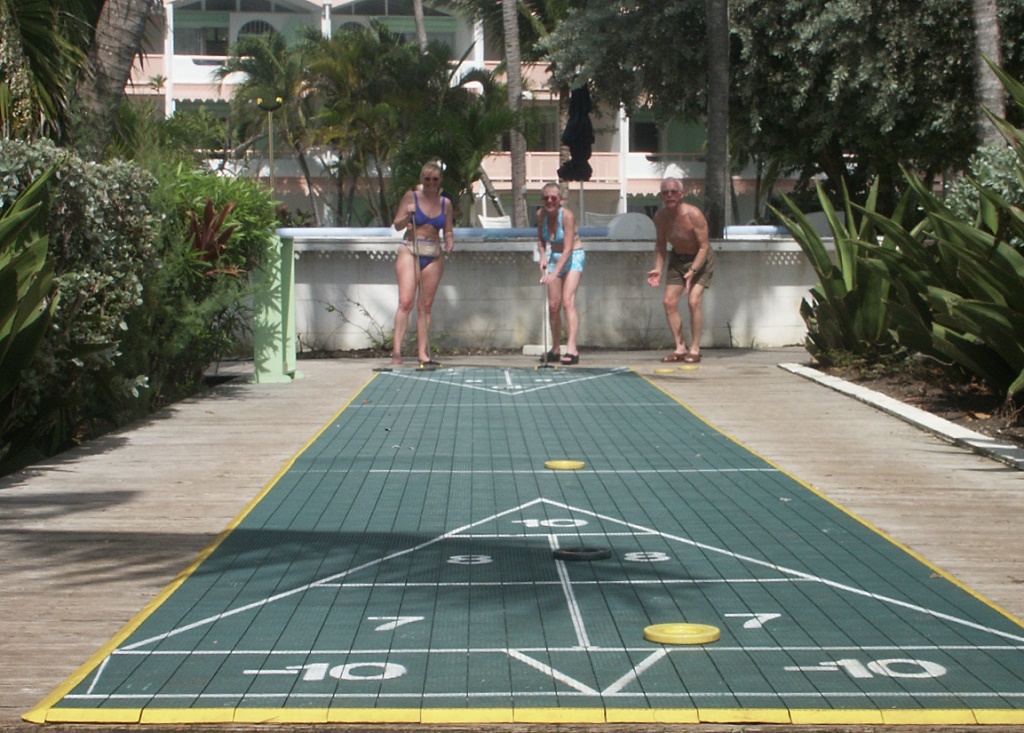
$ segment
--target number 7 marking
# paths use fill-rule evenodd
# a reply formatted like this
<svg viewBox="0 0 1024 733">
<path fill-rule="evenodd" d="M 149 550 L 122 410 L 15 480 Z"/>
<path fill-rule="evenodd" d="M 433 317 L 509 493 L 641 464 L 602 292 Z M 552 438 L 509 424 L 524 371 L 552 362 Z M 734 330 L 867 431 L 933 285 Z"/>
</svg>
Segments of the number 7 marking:
<svg viewBox="0 0 1024 733">
<path fill-rule="evenodd" d="M 734 613 L 723 615 L 727 617 L 750 618 L 742 626 L 746 629 L 753 629 L 762 628 L 767 622 L 781 617 L 781 613 Z"/>
<path fill-rule="evenodd" d="M 374 628 L 375 631 L 387 631 L 396 629 L 400 626 L 424 620 L 424 616 L 375 616 L 366 618 L 371 621 L 386 621 L 387 623 L 382 624 Z"/>
</svg>

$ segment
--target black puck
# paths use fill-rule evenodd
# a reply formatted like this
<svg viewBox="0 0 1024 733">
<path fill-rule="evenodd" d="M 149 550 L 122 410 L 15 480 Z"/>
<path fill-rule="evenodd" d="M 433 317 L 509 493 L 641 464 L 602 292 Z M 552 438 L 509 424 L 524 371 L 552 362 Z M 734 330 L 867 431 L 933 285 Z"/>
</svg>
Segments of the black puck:
<svg viewBox="0 0 1024 733">
<path fill-rule="evenodd" d="M 553 551 L 553 556 L 556 560 L 573 561 L 592 561 L 608 559 L 612 556 L 611 550 L 607 547 L 585 546 L 571 547 L 560 548 Z"/>
</svg>

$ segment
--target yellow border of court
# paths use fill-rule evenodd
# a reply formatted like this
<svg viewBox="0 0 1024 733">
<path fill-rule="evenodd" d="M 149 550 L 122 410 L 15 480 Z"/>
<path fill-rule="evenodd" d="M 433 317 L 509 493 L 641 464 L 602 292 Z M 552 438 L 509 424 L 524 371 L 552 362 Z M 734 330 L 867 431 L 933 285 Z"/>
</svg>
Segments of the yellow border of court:
<svg viewBox="0 0 1024 733">
<path fill-rule="evenodd" d="M 71 691 L 127 638 L 188 579 L 259 503 L 317 438 L 343 413 L 378 375 L 374 375 L 355 391 L 353 395 L 284 464 L 281 468 L 211 542 L 182 571 L 118 631 L 111 639 L 92 655 L 48 695 L 22 716 L 23 720 L 34 723 L 63 722 L 52 706 Z M 116 716 L 123 711 L 127 722 L 139 721 L 142 717 L 142 709 L 129 708 L 117 709 L 94 710 L 98 719 L 83 721 L 92 723 L 109 722 L 119 722 L 103 716 L 102 713 Z M 219 712 L 217 712 L 216 722 L 221 722 Z M 127 715 L 129 711 L 134 712 L 134 716 Z M 79 714 L 77 719 L 84 717 Z"/>
<path fill-rule="evenodd" d="M 127 723 L 158 724 L 263 723 L 272 724 L 349 723 L 496 724 L 500 723 L 543 724 L 651 723 L 670 724 L 720 723 L 725 724 L 864 725 L 1024 725 L 1024 710 L 959 709 L 937 710 L 908 709 L 888 710 L 871 709 L 693 708 L 664 709 L 574 708 L 345 708 L 268 709 L 264 708 L 84 708 L 66 709 L 52 707 L 86 677 L 184 583 L 268 493 L 301 456 L 380 374 L 374 374 L 335 412 L 196 558 L 105 644 L 46 697 L 21 717 L 29 723 L 123 724 Z M 1024 623 L 898 541 L 724 431 L 648 377 L 632 368 L 628 369 L 712 429 L 760 459 L 976 599 L 1020 626 Z"/>
<path fill-rule="evenodd" d="M 929 569 L 993 610 L 1020 626 L 1024 626 L 1024 622 L 993 602 L 977 593 L 957 578 L 938 567 L 910 548 L 836 502 L 817 489 L 751 448 L 730 434 L 719 428 L 670 392 L 635 369 L 630 370 L 649 384 L 666 395 L 707 426 L 762 460 L 818 497 L 904 552 Z M 1013 710 L 1009 711 L 995 710 L 954 709 L 941 711 L 952 714 L 962 712 L 968 713 L 979 722 L 984 718 L 999 719 L 1002 713 L 1007 713 L 1005 720 L 1000 720 L 1000 725 L 1024 724 L 1024 710 Z M 800 709 L 801 724 L 858 724 L 859 720 L 836 720 L 835 717 L 850 711 L 823 709 Z M 930 711 L 918 709 L 879 711 L 885 723 L 892 724 L 894 719 L 905 713 L 912 717 L 917 713 L 920 717 L 920 724 L 935 724 L 926 714 Z M 912 720 L 901 720 L 901 724 L 917 724 Z M 814 713 L 822 713 L 822 718 L 816 718 Z M 860 713 L 874 711 L 868 709 Z"/>
</svg>

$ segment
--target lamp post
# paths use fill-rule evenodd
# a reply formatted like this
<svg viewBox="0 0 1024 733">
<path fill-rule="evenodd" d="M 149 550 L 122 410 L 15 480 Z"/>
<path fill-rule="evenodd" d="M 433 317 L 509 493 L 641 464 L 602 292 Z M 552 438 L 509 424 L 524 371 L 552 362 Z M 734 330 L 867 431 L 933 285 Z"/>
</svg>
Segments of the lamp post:
<svg viewBox="0 0 1024 733">
<path fill-rule="evenodd" d="M 268 116 L 268 138 L 269 160 L 269 172 L 270 186 L 272 195 L 276 195 L 274 164 L 274 153 L 273 142 L 274 138 L 273 129 L 273 113 L 282 106 L 282 98 L 278 96 L 272 101 L 268 100 L 266 101 L 261 97 L 256 100 L 257 104 L 261 110 L 266 111 Z"/>
</svg>

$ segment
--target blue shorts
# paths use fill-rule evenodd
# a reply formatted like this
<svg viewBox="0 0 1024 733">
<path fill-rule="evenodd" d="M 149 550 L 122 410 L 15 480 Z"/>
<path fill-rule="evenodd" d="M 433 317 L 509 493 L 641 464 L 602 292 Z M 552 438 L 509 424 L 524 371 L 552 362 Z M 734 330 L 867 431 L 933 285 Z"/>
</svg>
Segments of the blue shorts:
<svg viewBox="0 0 1024 733">
<path fill-rule="evenodd" d="M 573 249 L 568 267 L 559 276 L 564 277 L 571 271 L 582 272 L 585 260 L 585 251 L 581 249 Z M 548 259 L 548 267 L 547 272 L 552 273 L 556 267 L 563 252 L 552 252 Z"/>
</svg>

